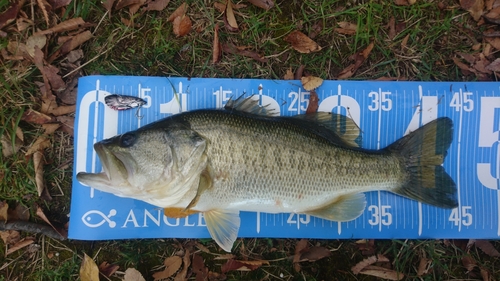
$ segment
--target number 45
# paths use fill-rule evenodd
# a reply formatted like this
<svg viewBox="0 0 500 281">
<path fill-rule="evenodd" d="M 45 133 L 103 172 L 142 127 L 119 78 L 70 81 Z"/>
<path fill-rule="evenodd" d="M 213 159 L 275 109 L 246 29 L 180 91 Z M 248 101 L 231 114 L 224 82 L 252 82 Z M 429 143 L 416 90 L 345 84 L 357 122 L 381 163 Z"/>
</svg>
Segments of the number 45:
<svg viewBox="0 0 500 281">
<path fill-rule="evenodd" d="M 471 212 L 470 214 L 471 208 L 471 206 L 462 206 L 461 208 L 461 218 L 459 213 L 459 208 L 457 208 L 453 209 L 449 217 L 449 221 L 454 223 L 455 226 L 458 226 L 460 223 L 460 219 L 462 218 L 461 222 L 464 226 L 468 226 L 472 225 L 473 218 Z"/>
</svg>

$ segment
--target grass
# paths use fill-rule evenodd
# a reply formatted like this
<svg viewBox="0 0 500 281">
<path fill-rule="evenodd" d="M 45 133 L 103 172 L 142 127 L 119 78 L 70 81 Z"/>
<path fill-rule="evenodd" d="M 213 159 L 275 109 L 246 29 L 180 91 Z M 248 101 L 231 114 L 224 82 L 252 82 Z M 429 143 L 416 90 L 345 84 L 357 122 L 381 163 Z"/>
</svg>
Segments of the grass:
<svg viewBox="0 0 500 281">
<path fill-rule="evenodd" d="M 294 70 L 305 64 L 307 73 L 327 79 L 335 79 L 340 71 L 352 62 L 348 58 L 374 41 L 375 48 L 352 79 L 357 80 L 370 80 L 384 77 L 428 81 L 462 81 L 476 78 L 462 75 L 452 61 L 456 52 L 470 52 L 481 31 L 466 12 L 457 7 L 455 1 L 442 1 L 447 8 L 437 9 L 438 1 L 419 1 L 411 6 L 396 6 L 390 1 L 343 1 L 337 0 L 279 1 L 277 6 L 268 11 L 251 6 L 237 11 L 237 19 L 241 29 L 237 34 L 224 30 L 221 13 L 214 8 L 211 1 L 189 1 L 188 15 L 193 20 L 193 29 L 187 36 L 178 38 L 172 33 L 172 24 L 165 20 L 182 1 L 173 0 L 164 11 L 140 13 L 130 16 L 127 9 L 112 12 L 111 17 L 98 1 L 75 1 L 58 15 L 61 21 L 77 17 L 96 25 L 92 30 L 93 38 L 84 44 L 83 75 L 105 74 L 164 76 L 254 78 L 281 79 L 290 66 Z M 312 263 L 303 263 L 301 272 L 295 272 L 290 257 L 294 254 L 296 239 L 240 239 L 236 248 L 237 256 L 271 260 L 271 264 L 250 272 L 229 272 L 226 280 L 375 280 L 374 276 L 354 275 L 350 268 L 371 254 L 378 253 L 386 255 L 392 262 L 391 267 L 407 276 L 407 280 L 447 280 L 480 278 L 479 266 L 468 272 L 462 263 L 462 257 L 471 254 L 480 267 L 492 274 L 500 275 L 500 262 L 476 249 L 467 251 L 463 241 L 380 240 L 375 242 L 373 253 L 364 255 L 359 245 L 352 241 L 309 240 L 309 244 L 326 247 L 332 251 L 332 256 Z M 29 207 L 35 222 L 33 203 L 38 203 L 55 225 L 64 225 L 67 220 L 72 172 L 72 138 L 62 131 L 51 136 L 51 146 L 45 150 L 45 181 L 54 199 L 50 203 L 39 199 L 36 191 L 32 161 L 24 157 L 24 153 L 43 131 L 37 126 L 21 121 L 22 114 L 30 108 L 38 109 L 40 102 L 38 86 L 33 82 L 42 80 L 40 73 L 30 62 L 0 60 L 0 135 L 7 131 L 12 137 L 17 126 L 23 129 L 25 140 L 20 152 L 10 157 L 0 156 L 0 200 L 6 200 L 10 204 L 20 203 Z M 122 272 L 128 267 L 137 268 L 149 281 L 154 270 L 159 270 L 166 257 L 173 255 L 183 247 L 192 247 L 195 242 L 201 243 L 215 253 L 220 251 L 210 239 L 201 241 L 162 239 L 82 242 L 78 241 L 58 241 L 37 234 L 33 245 L 7 256 L 5 247 L 0 248 L 0 280 L 76 280 L 83 253 L 95 258 L 98 264 L 105 261 L 119 265 Z M 221 62 L 215 65 L 211 64 L 214 23 L 220 24 L 220 42 L 229 42 L 259 52 L 269 59 L 269 63 L 259 63 L 249 58 L 236 55 L 224 54 Z M 303 54 L 293 51 L 283 38 L 296 28 L 308 34 L 319 22 L 323 27 L 314 40 L 324 48 L 320 53 Z M 23 41 L 34 32 L 32 27 L 21 33 L 9 32 L 8 37 L 0 37 L 0 49 L 6 48 L 9 41 L 16 38 Z M 342 21 L 358 24 L 357 35 L 344 35 L 334 31 Z M 197 250 L 211 271 L 219 272 L 224 261 L 214 260 L 214 256 Z M 46 25 L 40 10 L 32 14 L 28 3 L 22 10 L 34 21 L 36 28 L 45 29 Z M 417 269 L 423 257 L 429 259 L 430 272 L 422 277 L 417 276 Z M 391 41 L 387 25 L 393 16 L 401 30 Z M 5 0 L 0 0 L 0 13 L 11 4 Z M 130 19 L 133 24 L 128 27 L 121 18 Z M 55 51 L 53 44 L 48 49 L 49 54 Z M 498 249 L 500 242 L 493 242 Z"/>
</svg>

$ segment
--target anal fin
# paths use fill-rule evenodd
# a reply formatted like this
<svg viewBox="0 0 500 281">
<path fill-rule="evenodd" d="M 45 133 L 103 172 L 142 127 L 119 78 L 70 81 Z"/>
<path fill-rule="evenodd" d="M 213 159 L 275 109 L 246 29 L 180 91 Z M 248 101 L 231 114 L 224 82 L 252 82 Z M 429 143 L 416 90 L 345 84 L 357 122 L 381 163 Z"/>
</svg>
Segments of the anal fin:
<svg viewBox="0 0 500 281">
<path fill-rule="evenodd" d="M 240 222 L 239 211 L 234 211 L 215 209 L 210 211 L 204 212 L 205 221 L 208 229 L 211 236 L 224 251 L 230 252 L 237 237 L 240 226 Z"/>
<path fill-rule="evenodd" d="M 353 194 L 348 194 L 339 196 L 335 201 L 327 205 L 317 209 L 304 212 L 306 214 L 325 219 L 333 221 L 341 221 L 339 222 L 349 221 L 353 220 L 360 216 L 364 211 L 366 206 L 366 198 L 364 193 L 355 193 Z"/>
<path fill-rule="evenodd" d="M 184 208 L 164 208 L 164 215 L 171 218 L 181 218 L 186 217 L 193 214 L 199 213 L 199 211 L 191 210 L 187 210 Z"/>
</svg>

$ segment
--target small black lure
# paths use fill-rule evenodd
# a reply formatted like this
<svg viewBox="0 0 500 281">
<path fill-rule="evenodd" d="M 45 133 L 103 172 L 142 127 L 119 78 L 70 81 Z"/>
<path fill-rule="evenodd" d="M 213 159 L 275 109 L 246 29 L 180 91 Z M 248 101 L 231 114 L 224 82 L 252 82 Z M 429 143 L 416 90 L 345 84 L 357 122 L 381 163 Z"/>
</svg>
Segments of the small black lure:
<svg viewBox="0 0 500 281">
<path fill-rule="evenodd" d="M 115 110 L 125 110 L 138 107 L 137 108 L 136 117 L 141 118 L 142 118 L 142 116 L 138 116 L 139 110 L 141 107 L 147 103 L 144 99 L 138 97 L 123 95 L 112 94 L 105 97 L 105 103 L 111 108 Z"/>
</svg>

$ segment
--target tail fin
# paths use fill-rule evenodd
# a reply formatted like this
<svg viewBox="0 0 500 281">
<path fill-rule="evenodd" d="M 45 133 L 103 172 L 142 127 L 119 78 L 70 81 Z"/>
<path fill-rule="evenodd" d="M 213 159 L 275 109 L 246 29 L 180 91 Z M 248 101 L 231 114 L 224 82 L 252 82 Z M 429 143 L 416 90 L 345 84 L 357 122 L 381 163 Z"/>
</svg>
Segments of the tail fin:
<svg viewBox="0 0 500 281">
<path fill-rule="evenodd" d="M 454 208 L 458 206 L 456 185 L 452 178 L 449 176 L 441 165 L 443 162 L 453 138 L 453 124 L 452 120 L 446 117 L 441 117 L 427 124 L 397 141 L 385 149 L 394 153 L 398 153 L 404 157 L 404 161 L 408 174 L 408 179 L 404 185 L 393 190 L 393 192 L 403 196 L 442 208 Z"/>
</svg>

